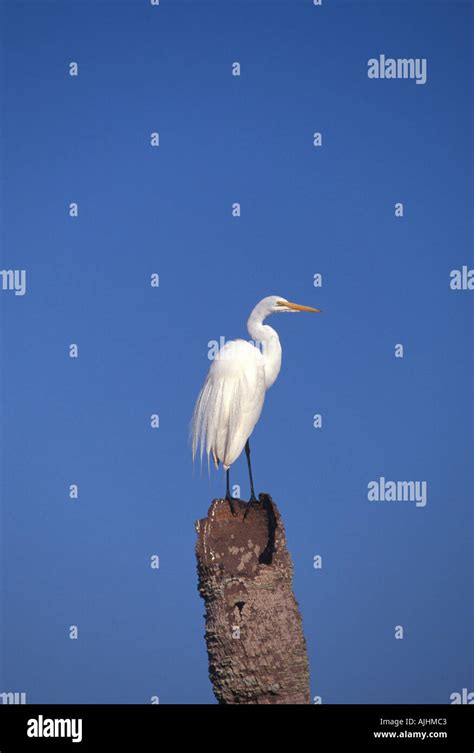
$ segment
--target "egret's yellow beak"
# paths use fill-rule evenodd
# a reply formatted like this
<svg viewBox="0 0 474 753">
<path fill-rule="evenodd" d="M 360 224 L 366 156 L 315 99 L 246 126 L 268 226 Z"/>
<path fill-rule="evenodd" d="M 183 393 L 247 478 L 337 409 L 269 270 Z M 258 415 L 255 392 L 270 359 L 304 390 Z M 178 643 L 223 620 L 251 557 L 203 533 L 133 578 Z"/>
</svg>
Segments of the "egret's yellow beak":
<svg viewBox="0 0 474 753">
<path fill-rule="evenodd" d="M 277 304 L 296 311 L 316 312 L 320 314 L 321 310 L 312 307 L 289 302 L 287 301 L 278 301 Z"/>
</svg>

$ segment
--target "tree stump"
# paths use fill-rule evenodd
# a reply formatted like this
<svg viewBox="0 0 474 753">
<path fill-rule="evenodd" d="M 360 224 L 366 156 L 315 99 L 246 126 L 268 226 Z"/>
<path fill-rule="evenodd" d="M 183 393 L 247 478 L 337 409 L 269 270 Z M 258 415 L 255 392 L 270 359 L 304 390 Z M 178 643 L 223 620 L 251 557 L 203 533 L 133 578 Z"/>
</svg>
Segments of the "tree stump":
<svg viewBox="0 0 474 753">
<path fill-rule="evenodd" d="M 222 704 L 293 704 L 310 702 L 308 657 L 299 609 L 292 590 L 293 564 L 287 548 L 285 533 L 280 513 L 269 495 L 260 493 L 258 503 L 251 507 L 245 520 L 246 502 L 233 500 L 237 515 L 233 517 L 228 501 L 220 499 L 213 500 L 207 517 L 196 522 L 198 537 L 196 548 L 199 591 L 205 603 L 206 639 L 209 661 L 209 674 L 217 700 Z"/>
</svg>

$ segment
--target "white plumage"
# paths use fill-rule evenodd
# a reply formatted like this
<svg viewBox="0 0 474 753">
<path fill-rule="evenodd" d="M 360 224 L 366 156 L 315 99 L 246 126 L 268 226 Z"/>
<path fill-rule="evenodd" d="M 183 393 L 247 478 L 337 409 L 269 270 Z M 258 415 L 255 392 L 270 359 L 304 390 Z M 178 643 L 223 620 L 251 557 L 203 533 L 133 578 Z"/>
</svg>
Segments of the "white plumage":
<svg viewBox="0 0 474 753">
<path fill-rule="evenodd" d="M 204 451 L 214 460 L 216 467 L 221 462 L 226 472 L 240 455 L 253 431 L 262 411 L 266 390 L 274 383 L 280 370 L 282 351 L 278 335 L 275 330 L 262 322 L 272 313 L 304 311 L 320 311 L 311 307 L 294 304 L 279 296 L 269 296 L 258 303 L 251 313 L 247 323 L 248 332 L 255 343 L 260 344 L 261 350 L 253 344 L 240 339 L 228 342 L 221 348 L 211 366 L 195 406 L 192 422 L 192 448 L 193 460 L 198 452 L 202 458 Z M 249 455 L 248 455 L 252 494 L 254 498 Z"/>
<path fill-rule="evenodd" d="M 201 459 L 205 449 L 208 455 L 213 457 L 217 468 L 219 460 L 226 471 L 240 455 L 260 416 L 263 406 L 266 388 L 264 358 L 261 352 L 253 345 L 243 340 L 227 342 L 220 350 L 210 369 L 196 404 L 193 420 L 193 458 L 196 453 L 199 442 Z"/>
</svg>

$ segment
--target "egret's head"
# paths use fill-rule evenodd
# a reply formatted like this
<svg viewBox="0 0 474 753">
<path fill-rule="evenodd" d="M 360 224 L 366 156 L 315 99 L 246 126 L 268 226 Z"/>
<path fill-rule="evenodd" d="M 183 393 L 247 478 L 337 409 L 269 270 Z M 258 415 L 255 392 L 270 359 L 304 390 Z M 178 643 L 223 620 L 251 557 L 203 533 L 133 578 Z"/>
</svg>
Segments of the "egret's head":
<svg viewBox="0 0 474 753">
<path fill-rule="evenodd" d="M 286 312 L 290 313 L 299 312 L 315 312 L 320 313 L 319 309 L 304 305 L 297 304 L 289 301 L 281 296 L 271 296 L 267 299 L 271 302 L 271 313 L 281 313 Z"/>
<path fill-rule="evenodd" d="M 289 301 L 281 296 L 268 296 L 260 301 L 255 307 L 251 313 L 248 322 L 248 328 L 255 323 L 262 323 L 266 318 L 275 313 L 294 312 L 299 312 L 303 311 L 310 312 L 320 312 L 320 310 L 312 307 L 293 303 Z"/>
</svg>

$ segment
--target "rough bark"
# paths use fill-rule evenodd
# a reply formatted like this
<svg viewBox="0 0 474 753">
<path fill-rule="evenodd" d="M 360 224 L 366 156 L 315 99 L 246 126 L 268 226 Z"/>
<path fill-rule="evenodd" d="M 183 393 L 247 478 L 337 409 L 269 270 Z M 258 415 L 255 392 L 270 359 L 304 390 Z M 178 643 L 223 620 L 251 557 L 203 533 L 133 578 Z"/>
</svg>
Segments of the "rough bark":
<svg viewBox="0 0 474 753">
<path fill-rule="evenodd" d="M 196 522 L 198 537 L 196 548 L 199 581 L 198 586 L 206 607 L 206 639 L 209 661 L 209 674 L 217 700 L 223 704 L 293 704 L 310 702 L 308 657 L 299 609 L 292 590 L 293 565 L 287 547 L 284 528 L 279 511 L 269 495 L 260 494 L 258 502 L 244 519 L 246 504 L 240 500 L 234 500 L 237 516 L 231 515 L 228 501 L 217 499 L 212 502 L 207 518 Z"/>
</svg>

